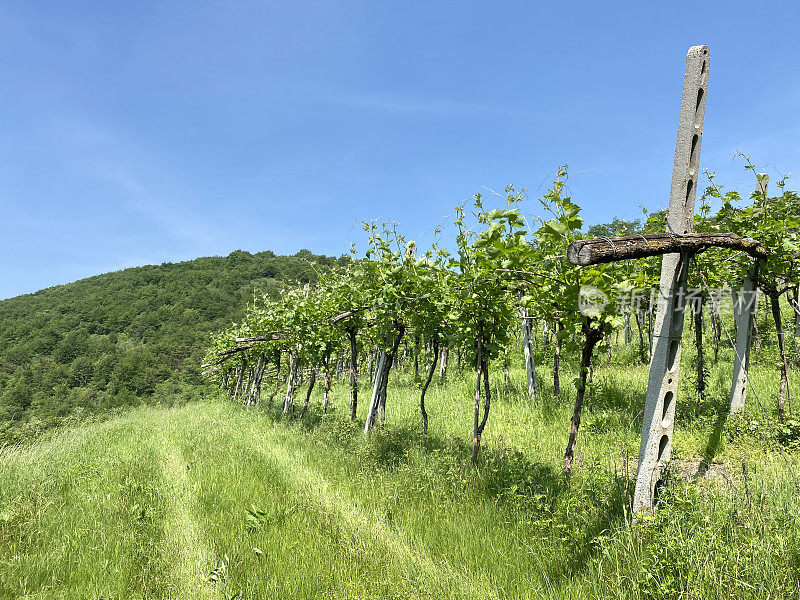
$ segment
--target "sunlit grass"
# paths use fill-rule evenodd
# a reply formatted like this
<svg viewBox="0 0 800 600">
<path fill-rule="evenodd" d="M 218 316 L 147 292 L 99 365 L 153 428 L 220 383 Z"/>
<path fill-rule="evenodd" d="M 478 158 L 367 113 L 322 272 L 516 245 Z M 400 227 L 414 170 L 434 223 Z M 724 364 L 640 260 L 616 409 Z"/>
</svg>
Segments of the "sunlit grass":
<svg viewBox="0 0 800 600">
<path fill-rule="evenodd" d="M 428 393 L 430 435 L 423 438 L 417 404 L 419 384 L 403 369 L 390 380 L 386 428 L 365 439 L 361 428 L 368 399 L 368 381 L 362 381 L 358 424 L 347 421 L 347 384 L 342 380 L 334 387 L 332 415 L 320 416 L 318 394 L 307 420 L 285 419 L 263 407 L 246 410 L 220 398 L 179 408 L 141 408 L 108 422 L 61 430 L 29 446 L 0 451 L 0 598 L 646 598 L 799 597 L 800 547 L 797 497 L 776 446 L 751 422 L 764 419 L 751 395 L 746 414 L 727 423 L 721 411 L 728 394 L 730 359 L 725 350 L 710 368 L 708 399 L 699 404 L 692 388 L 693 349 L 686 345 L 675 439 L 675 465 L 657 515 L 632 525 L 627 509 L 638 449 L 647 366 L 637 364 L 635 347 L 619 348 L 597 366 L 578 441 L 575 474 L 568 485 L 560 475 L 573 399 L 571 364 L 562 373 L 562 396 L 553 397 L 549 364 L 539 365 L 540 396 L 533 404 L 526 399 L 523 369 L 514 362 L 510 388 L 505 388 L 501 371 L 493 372 L 494 400 L 479 465 L 470 464 L 473 383 L 471 372 L 458 373 L 452 361 L 446 383 L 436 382 Z M 777 381 L 775 368 L 764 361 L 753 370 L 753 383 L 773 422 Z M 786 446 L 787 459 L 796 470 L 798 453 Z M 792 389 L 800 383 L 792 372 Z"/>
</svg>

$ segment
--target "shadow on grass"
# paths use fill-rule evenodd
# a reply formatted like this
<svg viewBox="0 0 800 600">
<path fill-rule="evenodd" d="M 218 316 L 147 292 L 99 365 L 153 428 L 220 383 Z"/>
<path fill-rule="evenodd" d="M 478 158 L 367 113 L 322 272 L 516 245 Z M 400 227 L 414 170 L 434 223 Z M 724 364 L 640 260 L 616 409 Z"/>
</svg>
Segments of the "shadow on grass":
<svg viewBox="0 0 800 600">
<path fill-rule="evenodd" d="M 357 469 L 369 472 L 396 473 L 400 484 L 405 481 L 419 492 L 421 488 L 447 489 L 446 497 L 462 496 L 463 501 L 475 502 L 491 512 L 504 507 L 530 525 L 531 536 L 547 538 L 547 544 L 555 553 L 566 546 L 568 559 L 548 561 L 548 576 L 554 581 L 566 582 L 578 572 L 585 570 L 602 547 L 599 540 L 627 517 L 633 481 L 605 472 L 584 472 L 569 484 L 560 469 L 552 465 L 532 460 L 523 452 L 506 446 L 502 439 L 483 445 L 477 464 L 471 462 L 471 440 L 434 434 L 422 435 L 421 426 L 392 426 L 375 429 L 367 438 L 363 434 L 363 421 L 350 422 L 347 410 L 333 411 L 323 417 L 318 410 L 310 410 L 302 421 L 295 416 L 284 416 L 278 409 L 264 410 L 270 417 L 313 434 L 315 442 L 343 452 Z"/>
<path fill-rule="evenodd" d="M 613 376 L 603 376 L 596 379 L 592 386 L 590 400 L 587 404 L 587 409 L 594 410 L 618 410 L 630 415 L 635 415 L 644 407 L 646 392 L 646 383 L 631 390 L 630 383 Z"/>
<path fill-rule="evenodd" d="M 572 489 L 566 493 L 553 518 L 552 548 L 560 547 L 565 551 L 566 561 L 549 560 L 544 568 L 550 581 L 566 584 L 574 579 L 576 575 L 586 570 L 594 559 L 603 553 L 603 541 L 616 529 L 630 524 L 630 508 L 634 485 L 634 479 L 613 474 L 613 478 L 598 485 L 599 479 L 580 489 Z"/>
<path fill-rule="evenodd" d="M 500 402 L 511 404 L 530 404 L 531 402 L 528 394 L 527 381 L 518 377 L 512 377 L 507 386 L 500 376 L 496 382 L 493 382 L 493 388 L 492 390 L 493 398 Z M 537 382 L 540 389 L 537 390 L 537 397 L 541 392 L 541 382 Z"/>
<path fill-rule="evenodd" d="M 310 406 L 305 415 L 300 417 L 302 406 L 294 405 L 292 411 L 288 413 L 284 413 L 280 402 L 274 402 L 271 404 L 267 402 L 263 402 L 254 406 L 241 407 L 244 410 L 256 411 L 261 414 L 266 416 L 274 422 L 280 422 L 297 425 L 306 431 L 312 431 L 320 427 L 328 415 L 334 415 L 336 411 L 335 407 L 330 407 L 327 415 L 323 415 L 320 407 L 316 406 Z"/>
<path fill-rule="evenodd" d="M 501 439 L 497 444 L 485 443 L 482 447 L 477 463 L 473 464 L 471 441 L 455 437 L 434 434 L 422 435 L 421 426 L 398 426 L 376 427 L 367 438 L 363 434 L 363 421 L 350 422 L 346 414 L 338 414 L 334 411 L 323 417 L 317 412 L 310 412 L 297 424 L 306 431 L 314 431 L 325 443 L 356 456 L 361 469 L 384 471 L 394 471 L 405 468 L 417 468 L 432 476 L 431 485 L 446 484 L 467 494 L 475 494 L 477 498 L 493 502 L 507 502 L 524 508 L 531 496 L 544 497 L 551 503 L 568 488 L 561 472 L 550 465 L 530 460 L 524 453 L 507 447 Z M 293 418 L 275 415 L 285 422 Z"/>
<path fill-rule="evenodd" d="M 471 442 L 460 438 L 433 434 L 423 435 L 419 427 L 404 426 L 380 428 L 373 431 L 367 439 L 358 428 L 350 450 L 357 455 L 361 469 L 391 472 L 409 469 L 423 474 L 427 485 L 448 488 L 453 494 L 471 497 L 478 502 L 493 505 L 505 505 L 526 514 L 533 510 L 552 511 L 557 499 L 569 488 L 561 472 L 547 464 L 531 460 L 521 451 L 509 448 L 502 442 L 482 445 L 477 463 L 473 463 Z M 342 444 L 341 424 L 331 421 L 322 428 L 329 430 L 338 446 Z"/>
<path fill-rule="evenodd" d="M 718 412 L 717 418 L 712 428 L 712 431 L 705 448 L 703 458 L 698 466 L 696 477 L 701 478 L 707 473 L 720 445 L 724 428 L 728 415 L 728 409 L 723 409 Z"/>
<path fill-rule="evenodd" d="M 675 419 L 684 428 L 696 427 L 701 428 L 711 425 L 714 429 L 721 424 L 724 425 L 729 409 L 729 398 L 726 393 L 709 390 L 705 401 L 701 401 L 693 387 L 693 382 L 686 382 L 686 385 L 679 388 Z"/>
</svg>

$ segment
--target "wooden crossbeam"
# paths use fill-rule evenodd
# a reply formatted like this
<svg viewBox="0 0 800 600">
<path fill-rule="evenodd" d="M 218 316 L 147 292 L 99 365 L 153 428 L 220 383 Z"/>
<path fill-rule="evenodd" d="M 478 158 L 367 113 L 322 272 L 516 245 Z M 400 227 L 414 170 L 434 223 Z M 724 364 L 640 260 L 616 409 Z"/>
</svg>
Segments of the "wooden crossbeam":
<svg viewBox="0 0 800 600">
<path fill-rule="evenodd" d="M 278 331 L 279 332 L 271 332 L 267 334 L 254 336 L 242 337 L 237 338 L 234 340 L 238 343 L 263 342 L 268 341 L 275 341 L 283 339 L 286 337 L 286 333 Z"/>
<path fill-rule="evenodd" d="M 673 253 L 698 253 L 712 247 L 719 247 L 742 251 L 756 258 L 767 258 L 768 252 L 757 240 L 750 238 L 743 238 L 733 233 L 690 233 L 684 234 L 656 233 L 608 238 L 608 237 L 579 240 L 571 243 L 567 251 L 567 256 L 572 264 L 585 266 Z"/>
<path fill-rule="evenodd" d="M 245 345 L 218 352 L 216 355 L 222 357 L 229 356 L 238 352 L 244 351 L 252 348 L 252 345 Z"/>
<path fill-rule="evenodd" d="M 372 307 L 366 305 L 365 306 L 357 307 L 337 315 L 331 318 L 330 323 L 335 324 L 345 319 L 352 317 L 360 312 Z"/>
</svg>

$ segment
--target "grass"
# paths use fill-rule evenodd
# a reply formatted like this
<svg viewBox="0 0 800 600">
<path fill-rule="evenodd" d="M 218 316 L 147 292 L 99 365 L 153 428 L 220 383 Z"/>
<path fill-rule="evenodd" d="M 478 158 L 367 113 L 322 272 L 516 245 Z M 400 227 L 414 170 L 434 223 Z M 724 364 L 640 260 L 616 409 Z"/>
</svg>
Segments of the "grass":
<svg viewBox="0 0 800 600">
<path fill-rule="evenodd" d="M 539 366 L 542 393 L 533 405 L 525 399 L 524 372 L 514 363 L 511 388 L 503 387 L 501 372 L 493 373 L 495 396 L 479 466 L 470 464 L 472 378 L 451 366 L 449 379 L 429 390 L 430 436 L 419 434 L 418 383 L 402 371 L 390 381 L 386 428 L 365 439 L 358 425 L 346 420 L 347 389 L 344 381 L 334 386 L 333 413 L 321 418 L 318 395 L 306 422 L 282 418 L 264 408 L 246 409 L 215 398 L 176 408 L 140 408 L 105 422 L 61 429 L 29 445 L 0 450 L 0 598 L 736 598 L 800 598 L 800 531 L 798 497 L 752 395 L 745 416 L 724 420 L 731 357 L 724 350 L 711 372 L 708 401 L 698 404 L 691 387 L 691 348 L 686 345 L 671 473 L 656 514 L 633 524 L 627 511 L 635 469 L 647 366 L 636 365 L 635 348 L 619 348 L 596 369 L 578 441 L 576 470 L 569 486 L 559 473 L 573 402 L 570 364 L 564 373 L 562 398 L 553 397 L 546 365 Z M 761 401 L 772 411 L 778 378 L 767 355 L 751 376 Z M 786 457 L 800 474 L 800 462 L 789 427 L 784 434 Z M 364 385 L 359 415 L 362 420 L 369 395 Z M 800 389 L 800 376 L 792 372 L 792 389 Z"/>
</svg>

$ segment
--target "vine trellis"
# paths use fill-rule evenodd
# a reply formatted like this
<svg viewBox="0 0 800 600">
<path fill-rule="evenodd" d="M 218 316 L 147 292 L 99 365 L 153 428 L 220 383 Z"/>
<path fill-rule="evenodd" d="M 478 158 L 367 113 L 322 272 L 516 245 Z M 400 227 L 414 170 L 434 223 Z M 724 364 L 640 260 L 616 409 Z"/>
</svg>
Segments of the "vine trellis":
<svg viewBox="0 0 800 600">
<path fill-rule="evenodd" d="M 694 214 L 710 63 L 708 46 L 693 46 L 687 54 L 670 196 L 664 229 L 634 235 L 584 239 L 579 206 L 564 194 L 569 170 L 560 167 L 552 187 L 540 201 L 546 217 L 525 217 L 520 208 L 526 192 L 507 187 L 505 208 L 486 210 L 482 196 L 456 208 L 456 243 L 452 252 L 436 241 L 422 254 L 391 224 L 364 223 L 369 242 L 365 257 L 324 275 L 313 288 L 286 290 L 279 299 L 258 298 L 243 321 L 215 337 L 203 372 L 245 405 L 260 403 L 265 376 L 276 380 L 267 402 L 272 406 L 286 378 L 281 410 L 292 413 L 294 394 L 301 380 L 309 383 L 300 417 L 306 414 L 319 371 L 324 383 L 323 415 L 328 411 L 330 391 L 334 377 L 350 378 L 350 418 L 356 420 L 360 369 L 372 382 L 364 432 L 384 423 L 390 372 L 406 357 L 413 357 L 418 375 L 420 358 L 428 358 L 427 370 L 419 380 L 422 429 L 427 434 L 429 424 L 424 397 L 438 367 L 444 378 L 450 350 L 474 369 L 473 460 L 477 459 L 491 408 L 490 363 L 500 356 L 506 360 L 513 327 L 520 327 L 529 399 L 535 401 L 541 388 L 534 362 L 535 321 L 554 341 L 553 390 L 560 394 L 559 365 L 562 350 L 581 350 L 575 402 L 564 459 L 564 473 L 569 476 L 595 349 L 609 342 L 611 332 L 624 323 L 626 344 L 630 338 L 630 313 L 613 298 L 595 310 L 583 310 L 579 293 L 584 288 L 619 289 L 658 282 L 658 293 L 650 323 L 650 364 L 633 507 L 635 513 L 654 508 L 662 475 L 671 457 L 683 330 L 690 277 L 697 270 L 707 287 L 709 277 L 721 278 L 737 273 L 742 280 L 734 310 L 737 339 L 729 411 L 736 412 L 744 406 L 755 307 L 740 299 L 760 287 L 773 301 L 773 314 L 780 294 L 797 289 L 797 239 L 768 222 L 771 204 L 787 203 L 787 192 L 775 200 L 767 197 L 767 177 L 759 173 L 753 205 L 740 210 L 732 205 L 739 198 L 713 183 L 702 197 L 701 215 Z M 712 230 L 692 232 L 696 225 L 706 228 L 709 197 L 722 201 Z M 701 255 L 732 251 L 731 258 L 691 268 Z M 783 365 L 781 393 L 787 364 L 780 338 Z M 635 313 L 642 346 L 640 314 Z M 800 219 L 788 225 L 796 233 Z M 728 271 L 714 271 L 722 263 Z"/>
</svg>

